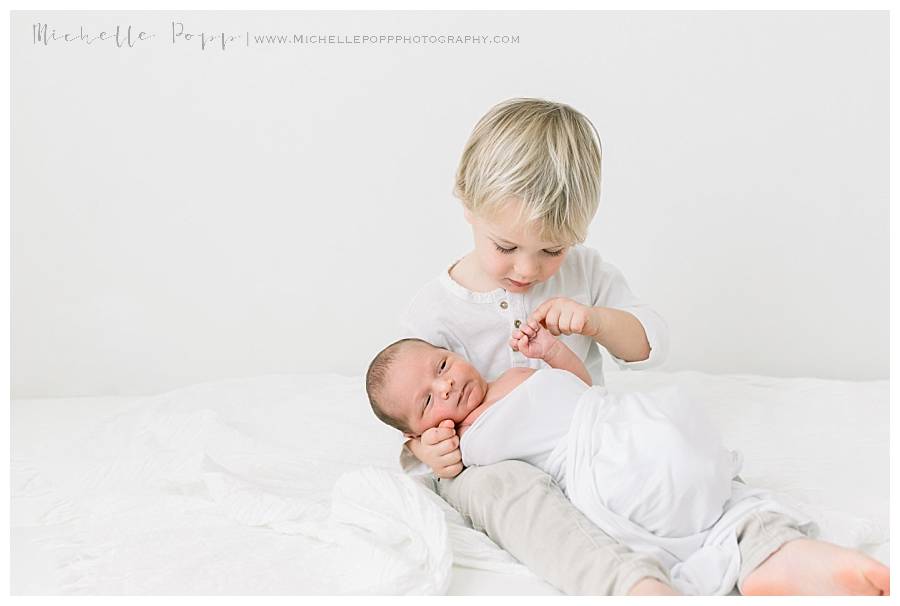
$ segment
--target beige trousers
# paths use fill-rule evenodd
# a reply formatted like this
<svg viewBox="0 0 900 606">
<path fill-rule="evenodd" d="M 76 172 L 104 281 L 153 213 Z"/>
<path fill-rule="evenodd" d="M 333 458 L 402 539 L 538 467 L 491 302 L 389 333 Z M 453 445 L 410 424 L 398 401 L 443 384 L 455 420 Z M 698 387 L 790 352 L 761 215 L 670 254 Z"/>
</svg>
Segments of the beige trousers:
<svg viewBox="0 0 900 606">
<path fill-rule="evenodd" d="M 648 555 L 635 553 L 594 526 L 566 497 L 550 476 L 537 468 L 520 461 L 507 461 L 488 466 L 467 468 L 456 479 L 436 481 L 438 492 L 478 530 L 484 531 L 494 542 L 509 552 L 537 575 L 568 595 L 626 595 L 642 578 L 651 577 L 668 583 L 668 575 L 655 560 Z M 787 541 L 804 536 L 792 521 L 778 513 L 753 513 L 737 530 L 742 562 L 738 585 L 773 552 Z"/>
</svg>

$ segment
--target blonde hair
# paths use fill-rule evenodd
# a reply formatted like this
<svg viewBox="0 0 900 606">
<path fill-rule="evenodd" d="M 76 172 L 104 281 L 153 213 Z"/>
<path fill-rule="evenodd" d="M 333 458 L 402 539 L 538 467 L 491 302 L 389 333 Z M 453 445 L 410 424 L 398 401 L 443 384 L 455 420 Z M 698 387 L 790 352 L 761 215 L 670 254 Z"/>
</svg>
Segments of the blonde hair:
<svg viewBox="0 0 900 606">
<path fill-rule="evenodd" d="M 599 137 L 591 122 L 582 114 L 567 105 L 539 99 L 515 98 L 500 103 L 487 112 L 475 126 L 466 144 L 457 170 L 454 193 L 471 212 L 488 218 L 512 198 L 521 200 L 520 217 L 524 222 L 537 224 L 544 239 L 569 244 L 583 241 L 599 204 L 602 150 Z"/>
</svg>

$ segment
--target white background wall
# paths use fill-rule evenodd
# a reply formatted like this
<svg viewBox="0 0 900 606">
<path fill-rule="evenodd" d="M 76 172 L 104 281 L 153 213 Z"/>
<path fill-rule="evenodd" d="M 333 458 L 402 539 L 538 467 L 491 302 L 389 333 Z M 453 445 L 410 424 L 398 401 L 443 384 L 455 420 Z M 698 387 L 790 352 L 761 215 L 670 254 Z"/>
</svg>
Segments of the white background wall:
<svg viewBox="0 0 900 606">
<path fill-rule="evenodd" d="M 455 164 L 472 125 L 492 104 L 511 96 L 540 96 L 570 103 L 593 119 L 604 142 L 604 194 L 588 242 L 624 271 L 636 293 L 655 305 L 671 324 L 672 350 L 666 369 L 863 379 L 889 377 L 889 21 L 886 13 L 160 13 L 17 13 L 12 16 L 11 386 L 14 397 L 151 393 L 202 380 L 278 372 L 362 373 L 372 353 L 394 336 L 398 314 L 417 287 L 467 251 L 471 237 L 451 190 Z M 171 20 L 182 21 L 186 31 L 264 34 L 508 34 L 520 36 L 519 45 L 356 45 L 199 47 L 199 41 L 171 43 Z M 157 36 L 130 49 L 106 42 L 33 44 L 32 25 L 38 21 L 65 33 L 131 26 Z"/>
</svg>

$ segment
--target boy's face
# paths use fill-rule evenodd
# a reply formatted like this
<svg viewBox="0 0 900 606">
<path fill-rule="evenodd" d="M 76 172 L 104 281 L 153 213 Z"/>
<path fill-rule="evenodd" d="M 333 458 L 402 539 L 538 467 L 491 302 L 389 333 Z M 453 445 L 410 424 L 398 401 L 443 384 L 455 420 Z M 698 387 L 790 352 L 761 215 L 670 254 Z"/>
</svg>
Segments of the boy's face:
<svg viewBox="0 0 900 606">
<path fill-rule="evenodd" d="M 404 420 L 415 436 L 419 436 L 426 430 L 436 426 L 445 419 L 450 419 L 458 424 L 483 402 L 487 389 L 487 383 L 473 366 L 460 356 L 446 350 L 423 344 L 415 343 L 403 348 L 392 363 L 387 383 L 384 389 L 385 402 L 390 402 L 391 414 Z"/>
<path fill-rule="evenodd" d="M 568 246 L 563 243 L 546 241 L 541 239 L 535 226 L 522 223 L 519 218 L 518 200 L 513 198 L 489 219 L 465 210 L 466 219 L 472 226 L 477 260 L 484 277 L 497 286 L 511 292 L 522 293 L 553 276 L 564 261 Z"/>
</svg>

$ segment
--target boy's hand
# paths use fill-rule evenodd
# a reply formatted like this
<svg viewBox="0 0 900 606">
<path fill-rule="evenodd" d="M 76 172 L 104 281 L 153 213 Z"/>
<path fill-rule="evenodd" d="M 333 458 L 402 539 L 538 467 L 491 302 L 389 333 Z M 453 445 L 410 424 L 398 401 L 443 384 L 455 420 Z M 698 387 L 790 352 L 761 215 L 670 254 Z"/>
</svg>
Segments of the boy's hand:
<svg viewBox="0 0 900 606">
<path fill-rule="evenodd" d="M 558 339 L 551 335 L 549 331 L 541 326 L 537 321 L 529 320 L 518 329 L 514 331 L 510 340 L 510 345 L 513 350 L 518 351 L 527 357 L 533 359 L 547 359 L 554 353 L 559 343 Z"/>
<path fill-rule="evenodd" d="M 454 421 L 448 419 L 443 421 L 436 427 L 426 430 L 419 439 L 412 440 L 415 445 L 411 444 L 414 455 L 425 464 L 440 478 L 452 478 L 460 474 L 463 468 L 459 446 L 459 438 L 456 434 Z"/>
<path fill-rule="evenodd" d="M 580 334 L 594 338 L 600 330 L 598 314 L 594 313 L 595 309 L 581 304 L 571 299 L 565 298 L 553 298 L 542 303 L 531 315 L 529 321 L 541 323 L 555 336 L 561 335 Z"/>
</svg>

